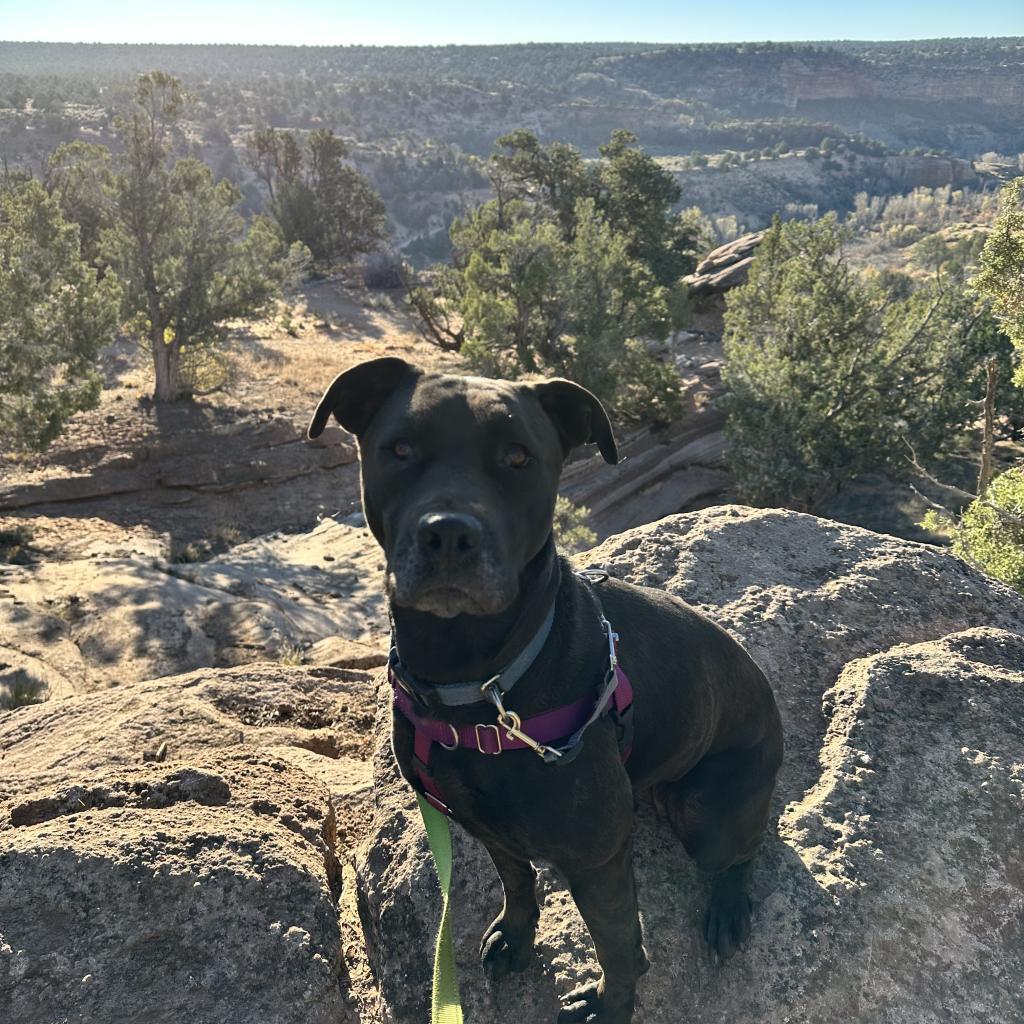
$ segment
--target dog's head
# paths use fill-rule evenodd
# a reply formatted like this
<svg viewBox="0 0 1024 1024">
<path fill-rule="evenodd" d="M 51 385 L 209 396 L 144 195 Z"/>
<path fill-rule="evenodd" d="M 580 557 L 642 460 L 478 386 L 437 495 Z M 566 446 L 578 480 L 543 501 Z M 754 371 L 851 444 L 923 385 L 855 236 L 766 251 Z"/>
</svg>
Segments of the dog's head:
<svg viewBox="0 0 1024 1024">
<path fill-rule="evenodd" d="M 321 399 L 309 427 L 310 438 L 321 434 L 330 415 L 357 437 L 360 453 L 363 505 L 368 525 L 387 555 L 387 595 L 396 604 L 444 617 L 497 614 L 515 601 L 522 569 L 542 550 L 550 535 L 558 480 L 565 457 L 576 446 L 595 441 L 607 463 L 617 462 L 616 446 L 607 414 L 597 398 L 579 385 L 560 379 L 526 383 L 423 372 L 398 358 L 386 357 L 363 362 L 337 376 Z"/>
</svg>

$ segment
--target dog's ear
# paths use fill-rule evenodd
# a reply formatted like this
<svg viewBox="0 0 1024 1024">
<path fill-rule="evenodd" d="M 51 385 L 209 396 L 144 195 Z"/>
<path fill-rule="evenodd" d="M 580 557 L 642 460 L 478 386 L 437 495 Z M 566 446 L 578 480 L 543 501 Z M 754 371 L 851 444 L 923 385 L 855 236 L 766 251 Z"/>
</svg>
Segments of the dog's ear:
<svg viewBox="0 0 1024 1024">
<path fill-rule="evenodd" d="M 308 438 L 315 438 L 321 435 L 331 413 L 345 430 L 359 436 L 366 430 L 374 416 L 386 400 L 405 379 L 420 374 L 419 370 L 402 359 L 395 357 L 383 357 L 360 363 L 339 374 L 324 393 L 312 417 L 307 433 Z"/>
<path fill-rule="evenodd" d="M 602 404 L 590 391 L 571 381 L 563 379 L 552 379 L 531 386 L 540 403 L 554 424 L 561 438 L 566 456 L 572 448 L 588 443 L 596 443 L 605 461 L 614 466 L 618 461 L 617 448 L 609 418 Z"/>
</svg>

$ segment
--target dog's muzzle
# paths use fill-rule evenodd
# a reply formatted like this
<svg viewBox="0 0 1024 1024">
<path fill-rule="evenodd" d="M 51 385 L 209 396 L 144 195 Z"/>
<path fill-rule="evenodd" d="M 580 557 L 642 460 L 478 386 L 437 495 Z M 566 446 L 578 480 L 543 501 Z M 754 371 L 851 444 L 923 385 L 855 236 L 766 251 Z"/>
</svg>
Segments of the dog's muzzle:
<svg viewBox="0 0 1024 1024">
<path fill-rule="evenodd" d="M 503 571 L 494 540 L 482 522 L 473 515 L 451 511 L 424 513 L 397 545 L 389 560 L 386 586 L 389 598 L 398 605 L 448 618 L 461 614 L 489 615 L 504 611 L 515 597 L 516 580 Z"/>
</svg>

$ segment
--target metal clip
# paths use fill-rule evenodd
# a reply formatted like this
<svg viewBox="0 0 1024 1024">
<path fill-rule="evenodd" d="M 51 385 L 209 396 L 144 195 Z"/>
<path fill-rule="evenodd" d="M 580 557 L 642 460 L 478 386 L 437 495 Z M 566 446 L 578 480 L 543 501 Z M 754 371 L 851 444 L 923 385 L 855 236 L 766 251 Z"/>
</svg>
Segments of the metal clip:
<svg viewBox="0 0 1024 1024">
<path fill-rule="evenodd" d="M 508 737 L 520 740 L 530 749 L 545 761 L 561 757 L 561 752 L 555 749 L 539 743 L 520 729 L 521 721 L 518 715 L 513 712 L 506 712 L 498 717 L 502 728 L 504 728 Z"/>
<path fill-rule="evenodd" d="M 613 631 L 610 622 L 602 616 L 601 623 L 608 640 L 609 662 L 610 668 L 613 672 L 618 663 L 615 645 L 620 636 Z"/>
<path fill-rule="evenodd" d="M 517 713 L 508 711 L 504 706 L 497 685 L 497 677 L 493 677 L 480 688 L 482 692 L 496 707 L 499 725 L 505 732 L 508 738 L 518 740 L 543 759 L 547 761 L 561 757 L 561 752 L 555 749 L 539 743 L 521 729 L 521 719 Z"/>
<path fill-rule="evenodd" d="M 498 710 L 499 714 L 504 713 L 504 707 L 501 698 L 498 682 L 500 677 L 496 675 L 481 685 L 480 690 L 484 697 L 492 702 Z"/>
</svg>

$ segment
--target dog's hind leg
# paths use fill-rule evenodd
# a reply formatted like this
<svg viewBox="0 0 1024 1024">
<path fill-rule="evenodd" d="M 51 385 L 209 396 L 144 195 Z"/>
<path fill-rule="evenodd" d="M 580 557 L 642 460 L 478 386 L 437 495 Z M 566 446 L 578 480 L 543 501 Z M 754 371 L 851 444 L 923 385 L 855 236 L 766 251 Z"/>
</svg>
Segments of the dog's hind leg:
<svg viewBox="0 0 1024 1024">
<path fill-rule="evenodd" d="M 730 957 L 749 937 L 751 905 L 747 890 L 751 861 L 762 838 L 768 819 L 778 760 L 771 751 L 759 746 L 750 750 L 726 751 L 706 757 L 681 779 L 658 785 L 654 797 L 698 866 L 711 876 L 711 894 L 705 925 L 705 936 L 712 952 L 722 959 Z"/>
<path fill-rule="evenodd" d="M 496 845 L 484 843 L 501 880 L 504 892 L 504 905 L 502 911 L 486 931 L 481 940 L 480 953 L 483 967 L 496 983 L 509 974 L 524 970 L 530 962 L 539 914 L 535 888 L 535 872 L 529 861 L 516 857 Z"/>
<path fill-rule="evenodd" d="M 599 866 L 575 864 L 558 866 L 566 876 L 575 902 L 591 935 L 602 974 L 599 981 L 582 987 L 562 997 L 563 1007 L 558 1019 L 559 1024 L 585 1020 L 597 1024 L 627 1024 L 632 1019 L 637 979 L 650 967 L 642 941 L 632 859 L 632 840 L 630 837 L 623 848 L 607 862 Z"/>
</svg>

